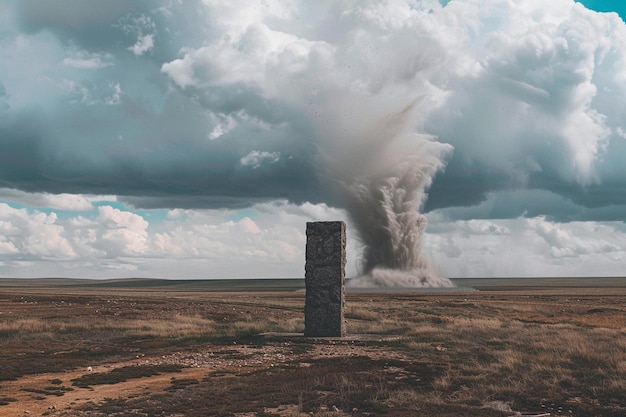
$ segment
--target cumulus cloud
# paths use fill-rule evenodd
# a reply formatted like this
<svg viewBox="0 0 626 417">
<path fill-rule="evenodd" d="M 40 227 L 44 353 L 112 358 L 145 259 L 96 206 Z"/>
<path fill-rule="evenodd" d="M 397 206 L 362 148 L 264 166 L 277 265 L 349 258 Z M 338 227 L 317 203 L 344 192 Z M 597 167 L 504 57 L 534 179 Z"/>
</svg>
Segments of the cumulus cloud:
<svg viewBox="0 0 626 417">
<path fill-rule="evenodd" d="M 104 63 L 100 58 L 96 57 L 94 58 L 63 58 L 62 64 L 69 67 L 81 69 L 97 69 L 111 64 Z"/>
<path fill-rule="evenodd" d="M 439 218 L 437 214 L 429 215 L 431 233 L 427 235 L 425 246 L 439 268 L 441 273 L 449 277 L 489 277 L 604 276 L 620 276 L 625 254 L 626 235 L 622 222 L 605 222 L 601 223 L 583 222 L 562 223 L 550 221 L 542 217 L 490 220 L 458 220 L 453 222 Z"/>
<path fill-rule="evenodd" d="M 150 17 L 144 14 L 138 17 L 122 19 L 120 26 L 126 33 L 136 34 L 137 38 L 136 42 L 131 46 L 126 49 L 130 50 L 134 55 L 139 56 L 151 51 L 154 47 L 156 25 Z"/>
<path fill-rule="evenodd" d="M 116 201 L 116 196 L 101 196 L 87 195 L 65 194 L 35 193 L 29 193 L 14 189 L 0 188 L 0 200 L 10 201 L 31 207 L 44 208 L 73 211 L 91 211 L 94 207 L 93 202 L 106 201 Z"/>
<path fill-rule="evenodd" d="M 431 193 L 430 208 L 439 207 L 472 200 L 470 193 L 460 193 L 453 197 L 447 195 L 446 183 L 470 182 L 481 187 L 473 190 L 475 204 L 486 197 L 485 192 L 511 188 L 528 188 L 544 189 L 564 196 L 584 205 L 623 204 L 620 197 L 607 193 L 600 197 L 596 192 L 605 188 L 611 180 L 606 174 L 623 175 L 622 169 L 608 160 L 623 143 L 618 137 L 618 127 L 622 124 L 624 109 L 621 99 L 611 111 L 606 102 L 624 94 L 624 76 L 615 66 L 619 62 L 624 63 L 624 22 L 616 16 L 595 13 L 576 3 L 559 0 L 543 6 L 540 2 L 510 3 L 499 10 L 490 25 L 483 26 L 472 37 L 481 42 L 454 57 L 473 60 L 473 77 L 451 72 L 446 78 L 448 99 L 445 106 L 435 110 L 426 127 L 442 140 L 455 144 L 456 152 L 441 183 L 435 184 Z M 478 11 L 461 2 L 452 2 L 446 8 L 462 8 L 474 16 Z"/>
<path fill-rule="evenodd" d="M 227 210 L 173 210 L 161 220 L 151 220 L 150 212 L 142 215 L 126 209 L 105 205 L 98 205 L 95 216 L 67 212 L 61 217 L 55 212 L 13 207 L 0 202 L 0 252 L 4 266 L 0 272 L 1 276 L 84 276 L 99 277 L 122 276 L 175 277 L 182 278 L 295 277 L 302 276 L 305 239 L 303 224 L 307 221 L 325 219 L 329 217 L 346 219 L 340 210 L 321 205 L 296 206 L 283 201 L 254 206 L 248 210 L 248 215 L 241 217 L 238 212 Z M 349 244 L 350 255 L 353 259 L 357 254 L 353 235 Z M 352 263 L 347 269 L 354 275 L 355 267 Z"/>
<path fill-rule="evenodd" d="M 0 252 L 3 264 L 0 276 L 134 277 L 138 276 L 190 278 L 283 277 L 299 277 L 303 275 L 303 259 L 306 238 L 303 225 L 308 221 L 339 219 L 349 222 L 344 211 L 321 204 L 294 205 L 283 201 L 256 205 L 246 211 L 173 209 L 163 213 L 162 220 L 152 219 L 152 210 L 141 214 L 122 207 L 118 208 L 104 204 L 97 207 L 94 215 L 78 212 L 66 212 L 61 216 L 53 211 L 18 208 L 0 202 Z M 620 273 L 626 254 L 626 228 L 622 222 L 554 222 L 540 216 L 531 218 L 450 220 L 441 211 L 428 214 L 429 227 L 423 245 L 442 275 L 447 277 L 594 275 L 614 275 Z M 361 264 L 361 246 L 353 229 L 348 228 L 348 276 L 354 277 Z"/>
<path fill-rule="evenodd" d="M 65 229 L 60 223 L 55 212 L 48 214 L 40 212 L 30 215 L 26 209 L 16 209 L 0 202 L 0 221 L 5 234 L 1 242 L 6 254 L 26 254 L 31 257 L 47 259 L 71 259 L 77 256 L 67 238 Z"/>
<path fill-rule="evenodd" d="M 280 154 L 276 152 L 252 151 L 242 158 L 240 160 L 241 165 L 245 166 L 249 166 L 253 168 L 258 168 L 261 164 L 266 163 L 272 164 L 277 162 L 280 158 Z"/>
</svg>

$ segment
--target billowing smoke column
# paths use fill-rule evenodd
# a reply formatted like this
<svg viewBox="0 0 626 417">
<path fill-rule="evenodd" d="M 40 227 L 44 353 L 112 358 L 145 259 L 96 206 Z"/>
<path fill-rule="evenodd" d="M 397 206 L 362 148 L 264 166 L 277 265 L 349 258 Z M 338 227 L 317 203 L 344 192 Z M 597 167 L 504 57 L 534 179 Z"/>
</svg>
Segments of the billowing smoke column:
<svg viewBox="0 0 626 417">
<path fill-rule="evenodd" d="M 212 15 L 223 17 L 218 25 L 224 35 L 214 39 L 212 43 L 164 66 L 163 70 L 184 88 L 190 85 L 216 89 L 215 95 L 225 86 L 237 86 L 231 105 L 237 106 L 239 96 L 258 95 L 262 100 L 249 101 L 237 118 L 247 122 L 265 117 L 272 103 L 281 103 L 275 113 L 285 115 L 284 108 L 299 116 L 287 123 L 277 117 L 259 125 L 260 129 L 288 127 L 295 128 L 294 139 L 314 144 L 317 150 L 300 157 L 316 166 L 316 174 L 329 191 L 328 202 L 345 208 L 363 248 L 361 276 L 352 283 L 361 286 L 438 286 L 451 285 L 450 281 L 438 277 L 421 250 L 425 219 L 418 211 L 425 198 L 425 191 L 453 147 L 435 141 L 433 136 L 414 134 L 425 131 L 425 122 L 434 109 L 441 107 L 447 98 L 446 92 L 434 83 L 447 67 L 449 59 L 444 41 L 450 38 L 439 33 L 441 23 L 433 19 L 431 11 L 443 9 L 439 2 L 431 0 L 418 7 L 410 2 L 368 3 L 315 2 L 302 8 L 294 5 L 285 8 L 279 1 L 273 7 L 242 11 L 240 7 L 213 5 L 216 9 Z M 278 154 L 290 148 L 278 150 L 271 148 L 263 149 L 270 154 Z"/>
<path fill-rule="evenodd" d="M 362 287 L 430 287 L 453 286 L 449 280 L 439 276 L 427 257 L 422 251 L 422 239 L 427 219 L 418 211 L 425 199 L 425 190 L 431 183 L 436 172 L 444 167 L 444 158 L 451 150 L 452 146 L 432 141 L 428 136 L 405 133 L 406 125 L 415 106 L 414 102 L 394 114 L 388 115 L 367 133 L 370 137 L 358 142 L 367 146 L 353 149 L 359 161 L 353 160 L 355 154 L 345 155 L 341 158 L 330 159 L 329 171 L 363 247 L 361 276 L 350 281 L 350 285 Z"/>
<path fill-rule="evenodd" d="M 362 269 L 365 274 L 351 283 L 356 286 L 398 286 L 409 287 L 432 286 L 452 286 L 451 282 L 439 276 L 421 249 L 424 230 L 426 226 L 426 217 L 417 211 L 425 197 L 424 190 L 430 184 L 433 174 L 442 166 L 441 159 L 431 153 L 426 152 L 407 156 L 383 175 L 361 178 L 347 185 L 344 190 L 345 205 L 354 226 L 363 245 Z M 426 149 L 427 143 L 421 146 Z"/>
</svg>

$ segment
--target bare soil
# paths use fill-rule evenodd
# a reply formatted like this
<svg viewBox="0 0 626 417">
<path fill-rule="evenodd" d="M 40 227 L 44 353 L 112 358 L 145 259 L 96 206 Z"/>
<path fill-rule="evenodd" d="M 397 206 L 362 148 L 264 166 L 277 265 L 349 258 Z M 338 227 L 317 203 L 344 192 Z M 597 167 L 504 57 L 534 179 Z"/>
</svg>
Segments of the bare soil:
<svg viewBox="0 0 626 417">
<path fill-rule="evenodd" d="M 626 289 L 619 287 L 425 293 L 356 293 L 348 295 L 346 317 L 349 333 L 369 336 L 340 339 L 310 339 L 292 334 L 303 331 L 303 292 L 229 292 L 169 290 L 157 287 L 107 288 L 60 286 L 8 286 L 0 288 L 0 416 L 242 416 L 500 416 L 527 415 L 626 416 Z"/>
</svg>

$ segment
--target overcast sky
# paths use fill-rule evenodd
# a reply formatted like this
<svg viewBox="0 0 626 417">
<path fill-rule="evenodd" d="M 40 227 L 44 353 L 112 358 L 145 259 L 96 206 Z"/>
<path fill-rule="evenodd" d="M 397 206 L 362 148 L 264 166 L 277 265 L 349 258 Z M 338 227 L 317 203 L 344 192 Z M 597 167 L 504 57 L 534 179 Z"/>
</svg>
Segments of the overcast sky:
<svg viewBox="0 0 626 417">
<path fill-rule="evenodd" d="M 337 195 L 328 188 L 329 173 L 322 168 L 326 159 L 361 162 L 373 144 L 358 139 L 380 120 L 413 104 L 410 129 L 440 147 L 445 168 L 435 176 L 423 209 L 428 219 L 424 248 L 444 277 L 626 275 L 626 36 L 626 6 L 617 1 L 529 0 L 248 1 L 190 0 L 9 0 L 0 2 L 0 277 L 153 277 L 180 278 L 304 277 L 305 222 L 347 218 Z M 356 274 L 360 254 L 358 240 L 349 226 L 348 275 Z"/>
</svg>

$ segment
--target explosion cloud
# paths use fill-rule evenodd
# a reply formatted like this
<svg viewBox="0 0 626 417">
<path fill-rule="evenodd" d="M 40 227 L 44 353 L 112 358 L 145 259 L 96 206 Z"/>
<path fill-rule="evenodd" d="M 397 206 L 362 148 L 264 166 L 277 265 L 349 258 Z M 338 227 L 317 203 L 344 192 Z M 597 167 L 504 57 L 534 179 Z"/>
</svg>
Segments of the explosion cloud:
<svg viewBox="0 0 626 417">
<path fill-rule="evenodd" d="M 395 156 L 397 160 L 384 171 L 374 172 L 357 177 L 347 181 L 342 188 L 345 206 L 360 239 L 363 244 L 363 275 L 356 280 L 351 281 L 351 285 L 358 286 L 410 287 L 431 286 L 451 286 L 451 282 L 439 276 L 427 257 L 422 251 L 422 239 L 427 220 L 418 210 L 425 199 L 424 189 L 431 183 L 433 175 L 443 165 L 441 155 L 446 152 L 449 148 L 441 144 L 430 143 L 426 140 L 413 137 L 416 142 L 414 152 L 406 154 L 399 150 Z"/>
<path fill-rule="evenodd" d="M 438 143 L 425 135 L 407 134 L 407 125 L 416 106 L 415 101 L 396 113 L 389 114 L 377 121 L 373 127 L 360 131 L 338 133 L 343 135 L 358 134 L 358 141 L 344 152 L 336 151 L 324 158 L 328 165 L 323 168 L 329 176 L 328 183 L 335 187 L 342 205 L 346 209 L 362 245 L 362 276 L 350 281 L 350 285 L 365 287 L 373 286 L 392 287 L 451 286 L 449 279 L 441 278 L 422 250 L 422 239 L 427 220 L 418 210 L 426 199 L 425 190 L 431 184 L 434 174 L 444 166 L 443 159 L 453 148 L 449 145 Z"/>
</svg>

